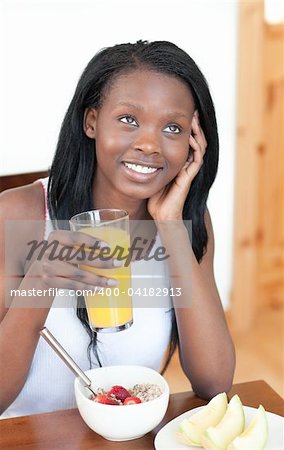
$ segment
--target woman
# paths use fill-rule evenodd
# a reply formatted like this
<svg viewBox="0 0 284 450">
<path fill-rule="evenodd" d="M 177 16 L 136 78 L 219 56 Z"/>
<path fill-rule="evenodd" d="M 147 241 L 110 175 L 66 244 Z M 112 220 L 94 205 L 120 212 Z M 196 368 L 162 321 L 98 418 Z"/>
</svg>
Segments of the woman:
<svg viewBox="0 0 284 450">
<path fill-rule="evenodd" d="M 203 398 L 210 398 L 219 392 L 230 390 L 235 362 L 234 348 L 227 328 L 213 273 L 214 236 L 206 201 L 217 171 L 218 155 L 218 136 L 213 103 L 204 77 L 190 56 L 173 44 L 165 41 L 151 42 L 139 41 L 134 44 L 123 44 L 101 50 L 89 63 L 81 77 L 63 123 L 49 178 L 21 188 L 5 192 L 1 199 L 1 228 L 7 219 L 16 220 L 27 218 L 42 221 L 40 226 L 30 225 L 21 229 L 20 244 L 12 244 L 10 268 L 15 275 L 6 286 L 6 301 L 3 287 L 1 313 L 1 339 L 2 389 L 1 410 L 5 412 L 3 416 L 27 414 L 71 407 L 75 404 L 71 376 L 43 342 L 39 341 L 39 330 L 47 325 L 83 369 L 93 366 L 123 363 L 148 365 L 158 370 L 169 345 L 167 365 L 177 343 L 182 367 L 195 392 Z M 120 333 L 98 336 L 90 330 L 81 300 L 71 297 L 69 289 L 87 289 L 91 286 L 106 286 L 109 280 L 79 269 L 66 261 L 50 261 L 47 251 L 41 260 L 27 260 L 27 243 L 34 239 L 41 241 L 43 236 L 62 245 L 80 245 L 80 234 L 65 230 L 60 222 L 80 212 L 100 208 L 117 208 L 127 210 L 132 220 L 147 220 L 157 228 L 159 239 L 170 255 L 167 265 L 171 287 L 180 289 L 182 296 L 170 299 L 173 304 L 165 308 L 140 308 L 136 309 L 132 327 Z M 11 287 L 23 290 L 34 288 L 48 291 L 50 287 L 66 289 L 65 303 L 56 308 L 58 299 L 49 293 L 44 299 L 34 296 L 32 307 L 27 307 L 23 300 L 9 295 Z M 183 221 L 192 221 L 192 241 Z M 5 274 L 3 246 L 1 274 Z"/>
</svg>

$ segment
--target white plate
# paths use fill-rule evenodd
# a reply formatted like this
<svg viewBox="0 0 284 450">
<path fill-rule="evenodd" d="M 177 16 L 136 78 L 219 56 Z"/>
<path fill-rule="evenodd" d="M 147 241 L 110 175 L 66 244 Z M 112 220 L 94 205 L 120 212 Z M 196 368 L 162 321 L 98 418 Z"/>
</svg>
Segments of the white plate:
<svg viewBox="0 0 284 450">
<path fill-rule="evenodd" d="M 195 447 L 186 445 L 179 442 L 175 434 L 182 420 L 189 417 L 204 407 L 198 407 L 182 414 L 171 421 L 160 430 L 156 436 L 154 443 L 156 450 L 197 450 L 202 448 L 200 447 Z M 268 422 L 269 435 L 266 450 L 283 450 L 283 441 L 284 421 L 283 417 L 266 411 Z M 246 427 L 250 423 L 257 411 L 255 408 L 244 406 L 244 410 L 246 421 Z"/>
</svg>

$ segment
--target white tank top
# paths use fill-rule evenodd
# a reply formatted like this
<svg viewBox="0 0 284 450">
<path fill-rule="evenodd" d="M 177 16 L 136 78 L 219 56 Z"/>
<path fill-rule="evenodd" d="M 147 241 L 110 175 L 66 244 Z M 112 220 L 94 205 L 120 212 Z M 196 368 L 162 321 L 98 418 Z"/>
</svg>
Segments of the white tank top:
<svg viewBox="0 0 284 450">
<path fill-rule="evenodd" d="M 162 298 L 162 307 L 155 307 L 147 308 L 134 306 L 142 299 L 133 294 L 133 325 L 128 329 L 120 332 L 109 334 L 97 334 L 97 350 L 102 366 L 130 364 L 147 366 L 159 371 L 170 340 L 172 315 L 172 303 L 169 295 Z M 1 416 L 2 418 L 48 412 L 76 407 L 74 392 L 74 375 L 41 337 L 35 351 L 35 352 L 26 382 L 16 399 Z M 52 333 L 83 370 L 89 370 L 90 364 L 87 353 L 87 349 L 90 339 L 82 324 L 76 315 L 76 309 L 77 299 L 65 289 L 65 297 L 55 298 L 46 320 L 45 325 Z M 131 264 L 132 280 L 132 287 L 134 291 L 139 287 L 149 286 L 155 288 L 169 288 L 169 278 L 167 272 L 166 264 L 151 259 L 150 261 L 139 260 Z M 45 217 L 46 223 L 45 240 L 52 229 L 50 218 L 46 207 Z M 45 204 L 47 204 L 47 186 L 48 178 L 37 181 L 42 183 L 45 194 Z M 99 367 L 98 361 L 91 350 L 91 368 Z M 154 277 L 146 282 L 138 276 L 144 273 L 152 273 Z M 159 235 L 150 253 L 154 254 L 156 248 L 161 245 Z M 54 306 L 60 302 L 60 307 Z"/>
</svg>

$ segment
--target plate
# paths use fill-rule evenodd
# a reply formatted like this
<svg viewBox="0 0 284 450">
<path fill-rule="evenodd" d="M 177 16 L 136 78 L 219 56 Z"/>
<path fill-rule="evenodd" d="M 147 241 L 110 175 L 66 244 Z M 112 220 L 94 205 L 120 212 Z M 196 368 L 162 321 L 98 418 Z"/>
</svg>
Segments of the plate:
<svg viewBox="0 0 284 450">
<path fill-rule="evenodd" d="M 164 426 L 157 434 L 154 443 L 156 450 L 197 450 L 202 448 L 200 447 L 195 447 L 180 443 L 175 434 L 182 420 L 189 417 L 205 407 L 198 407 L 184 413 L 174 419 Z M 266 450 L 283 450 L 283 435 L 284 419 L 279 415 L 266 411 L 268 422 L 269 435 L 266 447 Z M 252 407 L 244 406 L 244 410 L 246 422 L 246 428 L 256 414 L 257 409 Z"/>
</svg>

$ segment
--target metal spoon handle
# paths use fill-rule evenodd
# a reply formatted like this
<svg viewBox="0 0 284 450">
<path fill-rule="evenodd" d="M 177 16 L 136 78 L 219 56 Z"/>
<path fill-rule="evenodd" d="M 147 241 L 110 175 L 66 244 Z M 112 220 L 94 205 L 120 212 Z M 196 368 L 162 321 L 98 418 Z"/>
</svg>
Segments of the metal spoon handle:
<svg viewBox="0 0 284 450">
<path fill-rule="evenodd" d="M 68 367 L 72 370 L 74 374 L 80 378 L 84 385 L 90 389 L 91 381 L 75 362 L 72 358 L 61 345 L 48 329 L 48 328 L 44 327 L 40 332 L 40 334 L 52 348 Z"/>
</svg>

